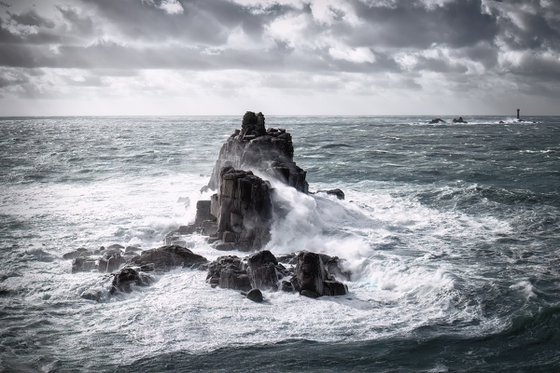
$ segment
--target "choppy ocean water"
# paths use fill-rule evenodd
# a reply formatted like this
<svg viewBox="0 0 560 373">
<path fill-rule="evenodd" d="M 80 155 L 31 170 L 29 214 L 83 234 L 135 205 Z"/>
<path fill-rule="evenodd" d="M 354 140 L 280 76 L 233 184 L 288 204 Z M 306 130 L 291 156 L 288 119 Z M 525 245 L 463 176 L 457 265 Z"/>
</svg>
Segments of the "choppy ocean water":
<svg viewBox="0 0 560 373">
<path fill-rule="evenodd" d="M 266 304 L 252 303 L 235 292 L 208 287 L 203 272 L 178 269 L 159 277 L 154 285 L 98 303 L 79 297 L 84 290 L 103 286 L 109 275 L 96 273 L 71 273 L 71 261 L 61 259 L 63 254 L 83 246 L 92 249 L 113 244 L 138 245 L 145 249 L 160 246 L 166 233 L 193 220 L 195 200 L 210 196 L 199 191 L 207 182 L 221 144 L 240 124 L 240 117 L 145 117 L 1 118 L 0 123 L 0 364 L 3 371 L 160 371 L 205 370 L 228 371 L 559 371 L 560 359 L 560 117 L 532 117 L 519 124 L 509 117 L 465 117 L 469 124 L 426 124 L 427 117 L 267 117 L 267 126 L 285 128 L 293 135 L 296 163 L 307 171 L 311 190 L 340 187 L 347 194 L 344 202 L 322 196 L 304 196 L 282 187 L 278 196 L 293 207 L 285 219 L 275 223 L 269 248 L 275 255 L 308 249 L 346 258 L 353 273 L 349 296 L 314 300 L 287 293 L 265 292 Z M 193 251 L 211 259 L 221 255 L 196 234 L 189 239 Z"/>
</svg>

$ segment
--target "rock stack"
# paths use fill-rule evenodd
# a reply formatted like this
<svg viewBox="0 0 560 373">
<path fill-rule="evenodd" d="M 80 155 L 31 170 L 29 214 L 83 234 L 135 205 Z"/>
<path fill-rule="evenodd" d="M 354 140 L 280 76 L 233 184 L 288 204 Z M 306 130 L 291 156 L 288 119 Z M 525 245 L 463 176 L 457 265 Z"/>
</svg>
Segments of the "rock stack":
<svg viewBox="0 0 560 373">
<path fill-rule="evenodd" d="M 222 146 L 208 185 L 209 189 L 220 190 L 221 170 L 225 167 L 233 167 L 234 169 L 249 170 L 266 174 L 283 182 L 304 193 L 308 193 L 308 184 L 306 180 L 306 172 L 293 162 L 294 150 L 291 135 L 283 129 L 265 128 L 265 119 L 262 113 L 247 112 L 243 118 L 241 130 L 236 130 Z"/>
<path fill-rule="evenodd" d="M 113 278 L 109 294 L 130 292 L 133 286 L 146 286 L 155 281 L 151 273 L 162 273 L 175 267 L 208 270 L 206 280 L 211 286 L 242 291 L 247 298 L 259 303 L 264 300 L 261 290 L 271 290 L 294 291 L 311 298 L 347 294 L 347 286 L 334 277 L 349 279 L 349 274 L 341 269 L 339 258 L 310 252 L 302 252 L 277 258 L 269 250 L 262 250 L 269 241 L 273 216 L 280 214 L 287 208 L 274 205 L 274 190 L 270 182 L 258 176 L 278 180 L 302 193 L 309 193 L 306 172 L 293 162 L 294 151 L 291 135 L 283 129 L 266 128 L 264 114 L 248 112 L 243 117 L 241 130 L 236 130 L 222 146 L 207 188 L 217 191 L 209 200 L 198 201 L 195 222 L 170 233 L 165 237 L 165 246 L 156 249 L 141 251 L 137 248 L 114 245 L 94 253 L 82 248 L 65 255 L 64 259 L 73 259 L 72 272 L 89 271 L 110 272 Z M 232 255 L 221 256 L 211 263 L 186 248 L 186 236 L 195 233 L 206 235 L 217 250 L 232 250 L 257 252 L 244 258 Z M 88 291 L 81 295 L 86 299 L 101 300 L 102 294 L 97 291 Z M 344 200 L 344 192 L 338 188 L 321 192 Z"/>
<path fill-rule="evenodd" d="M 253 172 L 278 180 L 304 193 L 309 193 L 306 172 L 296 165 L 293 159 L 294 151 L 291 135 L 283 129 L 265 128 L 265 116 L 261 113 L 247 112 L 243 117 L 241 130 L 236 130 L 222 146 L 207 188 L 218 191 L 207 201 L 198 201 L 195 223 L 170 234 L 168 244 L 173 243 L 172 238 L 179 234 L 199 232 L 212 236 L 216 249 L 249 251 L 262 249 L 270 239 L 270 231 L 273 208 L 272 201 L 273 190 L 269 182 L 257 176 Z M 213 227 L 214 232 L 210 232 Z"/>
</svg>

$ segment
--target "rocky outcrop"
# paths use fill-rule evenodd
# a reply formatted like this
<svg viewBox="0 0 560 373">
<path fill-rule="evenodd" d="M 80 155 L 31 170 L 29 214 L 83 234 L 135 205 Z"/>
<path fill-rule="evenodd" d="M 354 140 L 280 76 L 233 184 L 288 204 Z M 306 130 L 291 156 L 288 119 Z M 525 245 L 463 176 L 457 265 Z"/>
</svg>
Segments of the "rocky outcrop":
<svg viewBox="0 0 560 373">
<path fill-rule="evenodd" d="M 110 294 L 114 294 L 117 292 L 131 293 L 132 289 L 132 285 L 141 286 L 147 286 L 151 284 L 155 281 L 153 277 L 145 273 L 139 268 L 125 267 L 118 272 L 119 273 L 114 274 L 113 280 L 111 284 Z"/>
<path fill-rule="evenodd" d="M 252 172 L 236 170 L 230 167 L 222 168 L 219 194 L 212 201 L 211 208 L 217 215 L 217 227 L 216 238 L 222 241 L 215 248 L 222 250 L 232 249 L 245 250 L 251 250 L 260 249 L 269 241 L 272 212 L 271 188 L 269 183 L 256 176 Z"/>
<path fill-rule="evenodd" d="M 440 118 L 434 118 L 436 119 L 433 119 L 428 123 L 431 124 L 446 123 L 446 121 Z"/>
<path fill-rule="evenodd" d="M 469 123 L 463 119 L 461 115 L 459 118 L 455 118 L 453 119 L 453 123 Z"/>
<path fill-rule="evenodd" d="M 325 295 L 332 296 L 339 295 L 343 295 L 347 293 L 347 289 L 346 285 L 336 280 L 334 276 L 328 272 L 324 265 L 323 260 L 319 254 L 304 251 L 297 255 L 297 262 L 294 275 L 291 280 L 294 289 L 303 295 L 314 298 Z"/>
<path fill-rule="evenodd" d="M 325 193 L 325 194 L 334 196 L 338 199 L 340 200 L 344 200 L 345 198 L 345 194 L 341 189 L 337 188 L 329 190 L 319 190 L 315 193 Z"/>
<path fill-rule="evenodd" d="M 252 289 L 250 280 L 245 268 L 243 260 L 236 256 L 223 256 L 218 258 L 208 266 L 208 272 L 206 280 L 212 287 L 216 287 L 246 291 L 248 291 Z"/>
<path fill-rule="evenodd" d="M 261 251 L 243 259 L 236 256 L 222 256 L 208 266 L 207 282 L 214 287 L 232 289 L 247 292 L 252 289 L 267 290 L 273 290 L 296 291 L 305 296 L 312 297 L 343 295 L 347 293 L 347 286 L 336 279 L 334 272 L 343 273 L 338 258 L 309 252 L 304 252 L 291 256 L 289 263 L 295 263 L 290 269 L 279 263 L 277 258 L 269 251 Z"/>
<path fill-rule="evenodd" d="M 237 169 L 258 171 L 267 174 L 304 193 L 308 193 L 308 184 L 305 179 L 307 173 L 295 164 L 293 160 L 294 150 L 291 135 L 283 129 L 265 128 L 265 119 L 262 113 L 247 112 L 243 118 L 241 130 L 236 130 L 221 148 L 218 159 L 214 168 L 208 186 L 212 190 L 220 190 L 221 170 L 225 167 L 232 167 Z"/>
<path fill-rule="evenodd" d="M 189 249 L 179 246 L 171 245 L 169 246 L 164 246 L 154 249 L 144 251 L 138 256 L 132 259 L 130 263 L 133 265 L 145 268 L 150 268 L 156 271 L 166 271 L 176 267 L 181 267 L 195 269 L 199 268 L 208 262 L 206 258 L 194 253 Z"/>
</svg>

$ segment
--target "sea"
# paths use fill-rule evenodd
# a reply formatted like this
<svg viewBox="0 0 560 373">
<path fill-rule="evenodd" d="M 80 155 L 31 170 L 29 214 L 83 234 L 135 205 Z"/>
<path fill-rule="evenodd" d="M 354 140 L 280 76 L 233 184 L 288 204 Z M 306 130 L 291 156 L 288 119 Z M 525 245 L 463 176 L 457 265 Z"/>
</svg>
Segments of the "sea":
<svg viewBox="0 0 560 373">
<path fill-rule="evenodd" d="M 196 201 L 209 198 L 212 192 L 199 190 L 207 184 L 222 144 L 241 124 L 241 115 L 212 117 L 34 117 L 0 118 L 0 371 L 5 372 L 309 372 L 560 372 L 560 117 L 527 117 L 521 122 L 510 116 L 465 116 L 466 123 L 429 123 L 431 117 L 417 116 L 376 117 L 340 116 L 266 116 L 266 127 L 284 128 L 292 134 L 296 163 L 306 171 L 311 191 L 339 188 L 345 192 L 345 200 L 321 193 L 306 195 L 276 183 L 276 196 L 290 211 L 273 223 L 271 240 L 265 248 L 278 255 L 307 250 L 339 256 L 352 274 L 346 296 L 311 299 L 295 293 L 264 291 L 265 303 L 253 303 L 236 291 L 209 287 L 205 272 L 179 268 L 157 276 L 154 285 L 95 301 L 80 296 L 91 289 L 106 289 L 113 275 L 94 272 L 71 273 L 72 261 L 63 259 L 64 254 L 80 248 L 94 249 L 115 244 L 149 249 L 162 246 L 166 233 L 194 221 Z M 186 236 L 187 247 L 211 260 L 228 253 L 215 251 L 203 235 Z"/>
</svg>

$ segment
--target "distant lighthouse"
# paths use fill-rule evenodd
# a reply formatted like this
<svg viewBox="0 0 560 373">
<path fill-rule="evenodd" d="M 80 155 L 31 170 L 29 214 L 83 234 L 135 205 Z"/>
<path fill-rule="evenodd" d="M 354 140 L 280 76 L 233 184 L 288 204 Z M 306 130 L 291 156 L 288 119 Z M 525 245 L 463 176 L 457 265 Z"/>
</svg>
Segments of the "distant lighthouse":
<svg viewBox="0 0 560 373">
<path fill-rule="evenodd" d="M 519 121 L 520 117 L 520 110 L 518 107 L 517 112 L 517 118 Z"/>
</svg>

